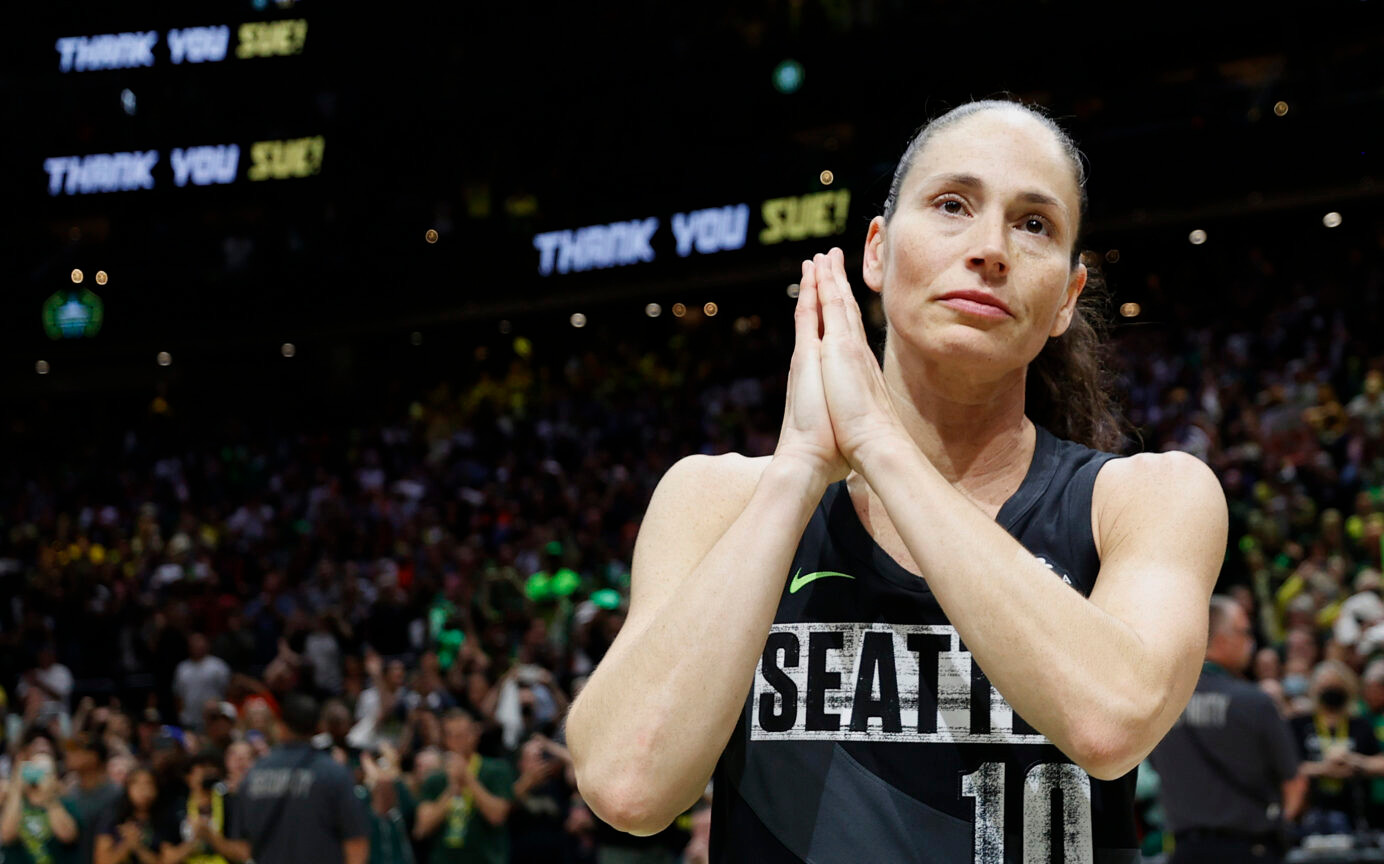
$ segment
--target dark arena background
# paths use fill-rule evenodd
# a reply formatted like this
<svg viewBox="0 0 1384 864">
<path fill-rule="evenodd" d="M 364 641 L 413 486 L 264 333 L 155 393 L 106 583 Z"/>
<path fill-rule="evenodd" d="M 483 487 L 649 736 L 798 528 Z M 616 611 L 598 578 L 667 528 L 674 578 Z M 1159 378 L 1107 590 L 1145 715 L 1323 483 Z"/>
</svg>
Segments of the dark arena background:
<svg viewBox="0 0 1384 864">
<path fill-rule="evenodd" d="M 4 12 L 0 361 L 0 666 L 7 803 L 36 765 L 60 778 L 80 835 L 75 845 L 4 839 L 5 861 L 111 864 L 117 790 L 150 765 L 169 819 L 162 864 L 220 864 L 237 850 L 180 835 L 176 808 L 227 792 L 275 745 L 285 709 L 301 691 L 324 706 L 317 740 L 354 771 L 376 861 L 706 861 L 705 804 L 651 839 L 620 834 L 593 817 L 576 791 L 563 744 L 563 714 L 623 623 L 634 537 L 655 484 L 689 453 L 772 453 L 781 422 L 800 260 L 841 245 L 872 336 L 883 315 L 859 276 L 864 237 L 908 138 L 926 120 L 972 98 L 1017 98 L 1044 108 L 1070 131 L 1088 158 L 1090 207 L 1080 245 L 1108 284 L 1111 357 L 1134 451 L 1188 450 L 1215 469 L 1230 504 L 1231 534 L 1217 590 L 1245 605 L 1259 649 L 1246 676 L 1275 698 L 1286 723 L 1314 716 L 1317 679 L 1344 666 L 1355 715 L 1384 733 L 1384 603 L 1380 598 L 1384 494 L 1384 5 L 1377 0 L 1305 3 L 989 4 L 879 0 L 573 4 L 349 4 L 310 0 L 11 4 Z M 1384 767 L 1365 759 L 1348 778 L 1312 778 L 1305 813 L 1288 826 L 1292 861 L 1383 861 Z M 446 771 L 450 710 L 474 717 L 479 750 L 516 803 L 460 857 L 415 829 L 435 771 Z M 1157 772 L 1142 766 L 1137 816 L 1146 861 L 1172 851 Z M 1339 817 L 1306 818 L 1330 799 Z"/>
</svg>

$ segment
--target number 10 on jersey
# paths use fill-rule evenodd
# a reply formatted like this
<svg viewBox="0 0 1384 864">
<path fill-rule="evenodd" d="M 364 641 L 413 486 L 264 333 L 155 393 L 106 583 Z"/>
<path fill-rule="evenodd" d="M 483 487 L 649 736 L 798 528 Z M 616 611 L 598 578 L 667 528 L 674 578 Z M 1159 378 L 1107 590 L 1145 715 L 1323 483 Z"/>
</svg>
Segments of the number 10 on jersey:
<svg viewBox="0 0 1384 864">
<path fill-rule="evenodd" d="M 1023 779 L 1022 835 L 1024 864 L 1047 864 L 1059 861 L 1069 864 L 1092 864 L 1093 858 L 1090 777 L 1072 763 L 1039 763 L 1030 767 Z M 1005 763 L 987 762 L 960 778 L 961 795 L 975 800 L 973 864 L 1005 864 Z"/>
</svg>

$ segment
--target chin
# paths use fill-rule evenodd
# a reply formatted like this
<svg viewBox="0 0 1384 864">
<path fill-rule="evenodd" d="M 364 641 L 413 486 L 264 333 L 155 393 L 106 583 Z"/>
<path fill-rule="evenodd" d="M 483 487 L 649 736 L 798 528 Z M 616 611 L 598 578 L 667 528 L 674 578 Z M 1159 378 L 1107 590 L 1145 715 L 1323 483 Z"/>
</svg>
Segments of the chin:
<svg viewBox="0 0 1384 864">
<path fill-rule="evenodd" d="M 896 330 L 890 335 L 890 339 L 901 339 L 908 349 L 908 353 L 938 363 L 959 363 L 975 370 L 990 370 L 997 374 L 1026 365 L 1028 361 L 1014 355 L 1013 346 L 1008 345 L 993 332 L 961 324 L 953 324 L 934 328 L 920 334 L 906 335 Z"/>
</svg>

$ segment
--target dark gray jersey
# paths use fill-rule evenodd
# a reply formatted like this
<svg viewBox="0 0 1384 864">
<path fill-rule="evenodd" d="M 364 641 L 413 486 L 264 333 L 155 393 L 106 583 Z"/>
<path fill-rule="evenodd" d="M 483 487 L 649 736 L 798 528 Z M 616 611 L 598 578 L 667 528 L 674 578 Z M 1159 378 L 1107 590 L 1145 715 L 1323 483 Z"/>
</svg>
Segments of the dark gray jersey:
<svg viewBox="0 0 1384 864">
<path fill-rule="evenodd" d="M 1234 678 L 1218 666 L 1207 664 L 1185 711 L 1149 758 L 1162 781 L 1162 799 L 1169 827 L 1175 834 L 1195 828 L 1231 830 L 1253 834 L 1267 833 L 1277 828 L 1282 784 L 1297 774 L 1299 759 L 1290 731 L 1270 697 L 1253 684 Z"/>
<path fill-rule="evenodd" d="M 1133 812 L 1134 772 L 1111 782 L 1093 779 L 1018 715 L 972 658 L 923 578 L 908 572 L 877 545 L 860 522 L 843 481 L 829 488 L 800 541 L 741 719 L 716 769 L 711 844 L 713 862 L 852 864 L 865 861 L 964 864 L 1052 861 L 1111 864 L 1138 861 Z M 999 511 L 997 521 L 1048 568 L 1048 575 L 1089 596 L 1100 567 L 1090 526 L 1094 477 L 1111 455 L 1058 439 L 1040 427 L 1031 466 L 1019 489 Z"/>
<path fill-rule="evenodd" d="M 251 842 L 256 864 L 343 864 L 342 843 L 349 839 L 368 836 L 368 813 L 354 793 L 354 781 L 347 769 L 335 762 L 328 754 L 301 743 L 277 748 L 257 762 L 242 781 L 238 797 L 240 837 Z M 283 809 L 276 818 L 275 810 Z"/>
</svg>

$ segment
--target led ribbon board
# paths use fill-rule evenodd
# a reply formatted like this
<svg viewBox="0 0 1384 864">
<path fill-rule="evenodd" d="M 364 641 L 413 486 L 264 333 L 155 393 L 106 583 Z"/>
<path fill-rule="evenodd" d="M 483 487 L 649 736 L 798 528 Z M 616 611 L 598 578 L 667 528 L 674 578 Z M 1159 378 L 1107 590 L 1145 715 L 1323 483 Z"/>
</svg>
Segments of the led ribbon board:
<svg viewBox="0 0 1384 864">
<path fill-rule="evenodd" d="M 531 241 L 538 254 L 538 273 L 545 276 L 655 262 L 663 223 L 657 216 L 536 234 Z M 846 230 L 850 199 L 849 189 L 834 189 L 803 195 L 763 200 L 757 211 L 764 225 L 755 235 L 761 246 L 839 234 Z M 747 203 L 676 213 L 669 220 L 674 250 L 679 258 L 744 249 L 748 241 L 752 210 Z"/>
</svg>

